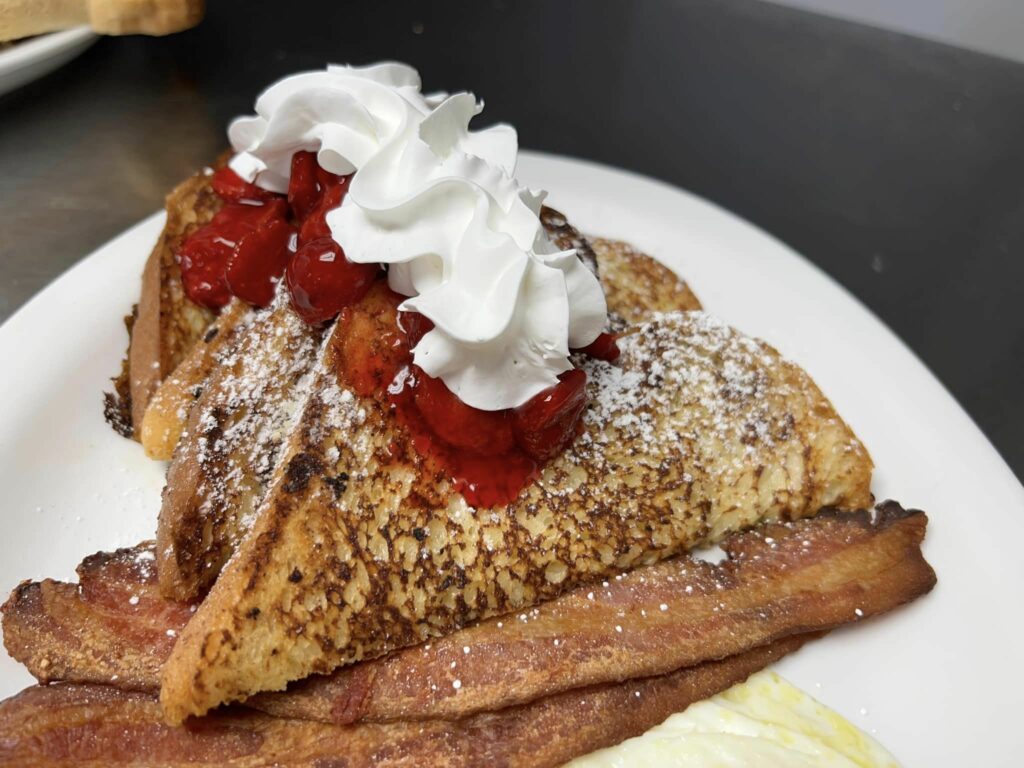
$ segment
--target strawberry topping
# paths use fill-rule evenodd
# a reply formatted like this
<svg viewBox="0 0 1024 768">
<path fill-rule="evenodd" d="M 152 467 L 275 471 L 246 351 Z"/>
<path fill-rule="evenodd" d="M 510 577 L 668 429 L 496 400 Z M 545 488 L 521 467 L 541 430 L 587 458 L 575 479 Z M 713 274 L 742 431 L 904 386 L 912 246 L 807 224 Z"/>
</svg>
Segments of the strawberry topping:
<svg viewBox="0 0 1024 768">
<path fill-rule="evenodd" d="M 295 229 L 282 219 L 276 218 L 262 224 L 239 240 L 228 260 L 225 275 L 227 286 L 234 295 L 255 306 L 267 306 L 272 301 L 276 287 L 292 255 L 296 237 Z"/>
<path fill-rule="evenodd" d="M 554 457 L 572 442 L 576 435 L 582 414 L 587 402 L 585 387 L 587 377 L 585 371 L 574 369 L 560 375 L 558 384 L 538 394 L 522 405 L 514 409 L 513 427 L 516 441 L 520 448 L 537 461 L 546 461 Z"/>
<path fill-rule="evenodd" d="M 326 214 L 340 205 L 347 191 L 350 176 L 341 176 L 322 170 L 313 152 L 298 152 L 293 156 L 287 197 L 270 192 L 244 180 L 228 167 L 219 168 L 212 176 L 211 187 L 226 204 L 209 223 L 194 231 L 176 251 L 186 294 L 193 302 L 218 311 L 234 295 L 256 306 L 265 306 L 272 300 L 276 286 L 292 258 L 297 246 L 330 237 Z M 318 323 L 330 318 L 344 305 L 358 299 L 365 291 L 365 275 L 378 273 L 376 266 L 346 270 L 342 267 L 322 268 L 305 263 L 296 267 L 292 276 L 303 295 L 296 303 L 297 310 L 305 317 L 315 317 Z M 335 300 L 327 298 L 323 291 L 341 285 L 341 296 Z M 351 286 L 342 285 L 347 275 L 357 282 Z"/>
<path fill-rule="evenodd" d="M 581 352 L 592 358 L 603 360 L 609 362 L 613 362 L 620 356 L 621 352 L 617 345 L 615 335 L 608 333 L 601 333 L 590 345 L 574 351 Z"/>
<path fill-rule="evenodd" d="M 417 312 L 409 311 L 403 311 L 398 313 L 398 326 L 405 333 L 410 348 L 415 348 L 419 342 L 428 332 L 434 328 L 434 323 L 427 317 Z"/>
<path fill-rule="evenodd" d="M 295 216 L 300 220 L 306 219 L 319 202 L 322 190 L 317 175 L 319 167 L 314 152 L 296 152 L 292 157 L 287 199 Z"/>
<path fill-rule="evenodd" d="M 238 203 L 228 202 L 206 226 L 201 227 L 185 240 L 176 254 L 181 271 L 183 285 L 187 296 L 195 303 L 216 310 L 225 305 L 232 295 L 226 275 L 228 262 L 243 239 L 263 225 L 275 222 L 283 223 L 287 208 L 283 200 L 278 198 L 262 202 Z"/>
<path fill-rule="evenodd" d="M 337 177 L 339 181 L 325 188 L 302 222 L 299 238 L 299 242 L 303 244 L 318 239 L 330 237 L 331 233 L 326 221 L 326 215 L 331 211 L 340 206 L 348 190 L 348 180 L 352 177 Z"/>
<path fill-rule="evenodd" d="M 293 308 L 307 323 L 314 324 L 322 323 L 334 317 L 345 307 L 355 303 L 364 297 L 381 269 L 377 264 L 357 264 L 347 259 L 340 245 L 327 236 L 306 243 L 300 247 L 288 263 L 286 275 Z"/>
<path fill-rule="evenodd" d="M 416 406 L 429 427 L 437 436 L 450 446 L 484 456 L 506 454 L 514 448 L 512 413 L 508 410 L 496 411 L 485 411 L 471 407 L 462 401 L 446 387 L 442 380 L 428 376 L 415 367 L 414 399 Z"/>
<path fill-rule="evenodd" d="M 275 193 L 263 189 L 252 183 L 245 181 L 229 167 L 225 166 L 215 172 L 211 180 L 211 186 L 215 193 L 226 201 L 235 202 L 272 200 L 278 197 Z"/>
</svg>

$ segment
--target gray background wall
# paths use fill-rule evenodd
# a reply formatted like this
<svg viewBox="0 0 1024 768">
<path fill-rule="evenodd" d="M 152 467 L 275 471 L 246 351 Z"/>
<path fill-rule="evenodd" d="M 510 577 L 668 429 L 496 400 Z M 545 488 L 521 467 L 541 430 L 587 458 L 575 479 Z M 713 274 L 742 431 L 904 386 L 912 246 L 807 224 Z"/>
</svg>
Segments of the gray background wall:
<svg viewBox="0 0 1024 768">
<path fill-rule="evenodd" d="M 772 0 L 777 4 L 806 9 L 916 35 L 1024 62 L 1024 0 Z"/>
</svg>

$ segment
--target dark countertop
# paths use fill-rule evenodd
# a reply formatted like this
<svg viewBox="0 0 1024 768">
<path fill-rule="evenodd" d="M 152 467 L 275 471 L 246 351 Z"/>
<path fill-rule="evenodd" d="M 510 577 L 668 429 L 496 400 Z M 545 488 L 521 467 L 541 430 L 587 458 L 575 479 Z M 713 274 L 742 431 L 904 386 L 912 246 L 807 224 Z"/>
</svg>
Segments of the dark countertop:
<svg viewBox="0 0 1024 768">
<path fill-rule="evenodd" d="M 1024 257 L 1024 65 L 751 0 L 461 0 L 457 2 L 265 3 L 213 0 L 207 19 L 198 29 L 165 39 L 105 39 L 65 68 L 0 100 L 0 320 L 75 261 L 158 207 L 175 182 L 224 148 L 227 120 L 250 109 L 257 91 L 281 75 L 333 61 L 359 63 L 388 58 L 410 61 L 423 73 L 427 88 L 471 89 L 490 99 L 486 118 L 514 122 L 526 147 L 596 160 L 661 178 L 716 202 L 781 238 L 845 285 L 903 338 L 957 397 L 1018 473 L 1024 478 Z M 872 382 L 882 397 L 896 382 Z"/>
</svg>

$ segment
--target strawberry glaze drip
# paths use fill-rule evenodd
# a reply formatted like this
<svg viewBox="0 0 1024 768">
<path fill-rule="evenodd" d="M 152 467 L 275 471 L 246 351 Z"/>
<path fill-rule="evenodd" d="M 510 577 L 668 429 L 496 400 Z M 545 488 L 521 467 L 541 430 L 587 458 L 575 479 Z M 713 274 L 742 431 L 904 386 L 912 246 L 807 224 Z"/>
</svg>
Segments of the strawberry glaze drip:
<svg viewBox="0 0 1024 768">
<path fill-rule="evenodd" d="M 491 507 L 510 503 L 531 480 L 537 477 L 543 464 L 561 452 L 577 436 L 585 403 L 585 372 L 576 369 L 561 375 L 559 384 L 543 392 L 518 408 L 499 411 L 484 411 L 470 407 L 450 392 L 441 380 L 430 377 L 413 363 L 412 348 L 432 326 L 429 320 L 420 314 L 396 310 L 404 297 L 392 292 L 381 279 L 362 302 L 342 310 L 334 342 L 342 380 L 358 394 L 373 398 L 387 406 L 410 435 L 413 448 L 426 461 L 428 470 L 444 474 L 473 507 Z"/>
</svg>

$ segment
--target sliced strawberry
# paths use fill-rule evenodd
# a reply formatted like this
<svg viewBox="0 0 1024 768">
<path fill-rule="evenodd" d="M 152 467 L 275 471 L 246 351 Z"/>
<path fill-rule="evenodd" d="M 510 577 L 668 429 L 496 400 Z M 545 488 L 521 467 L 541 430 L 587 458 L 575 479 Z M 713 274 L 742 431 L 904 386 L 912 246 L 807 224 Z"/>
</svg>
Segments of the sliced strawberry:
<svg viewBox="0 0 1024 768">
<path fill-rule="evenodd" d="M 252 201 L 240 203 L 228 203 L 216 214 L 208 226 L 219 227 L 225 227 L 238 224 L 252 228 L 276 219 L 283 220 L 287 217 L 288 211 L 287 204 L 283 198 L 276 197 L 271 199 L 258 202 Z"/>
<path fill-rule="evenodd" d="M 188 298 L 197 304 L 215 310 L 225 305 L 230 299 L 231 295 L 225 279 L 225 264 L 233 251 L 234 243 L 223 238 L 214 230 L 203 228 L 188 238 L 175 253 L 180 267 L 183 287 Z"/>
<path fill-rule="evenodd" d="M 442 380 L 428 376 L 416 368 L 415 404 L 433 433 L 450 446 L 483 455 L 497 455 L 509 452 L 515 445 L 510 411 L 484 411 L 467 405 L 448 389 Z"/>
<path fill-rule="evenodd" d="M 330 237 L 331 233 L 326 221 L 326 215 L 331 211 L 340 206 L 348 190 L 350 176 L 344 177 L 334 177 L 338 181 L 324 189 L 315 207 L 311 210 L 302 223 L 299 238 L 300 245 L 325 237 Z"/>
<path fill-rule="evenodd" d="M 214 191 L 223 199 L 230 202 L 269 200 L 281 197 L 277 194 L 263 189 L 252 183 L 245 181 L 229 167 L 225 166 L 215 172 L 211 180 L 211 185 Z"/>
<path fill-rule="evenodd" d="M 593 342 L 585 347 L 575 350 L 591 357 L 609 362 L 613 362 L 620 356 L 621 352 L 617 345 L 617 341 L 615 335 L 608 333 L 601 333 Z"/>
<path fill-rule="evenodd" d="M 542 392 L 514 410 L 513 422 L 515 439 L 522 450 L 538 461 L 545 461 L 553 457 L 570 444 L 575 436 L 581 416 L 586 405 L 586 373 L 579 369 L 574 369 L 560 375 L 558 384 Z"/>
<path fill-rule="evenodd" d="M 398 326 L 406 335 L 410 349 L 414 348 L 427 333 L 434 328 L 434 323 L 428 318 L 420 313 L 411 311 L 403 311 L 398 313 Z"/>
<path fill-rule="evenodd" d="M 319 166 L 317 162 L 316 155 L 312 152 L 301 151 L 295 153 L 292 158 L 287 198 L 294 214 L 300 221 L 305 219 L 316 207 L 320 199 L 322 190 L 318 177 Z"/>
<path fill-rule="evenodd" d="M 379 271 L 379 265 L 353 263 L 346 258 L 341 246 L 329 237 L 322 237 L 301 245 L 287 266 L 286 273 L 292 306 L 305 321 L 311 324 L 318 324 L 333 318 L 344 308 L 362 299 L 367 293 Z"/>
<path fill-rule="evenodd" d="M 228 259 L 225 275 L 228 288 L 234 295 L 255 306 L 267 306 L 272 300 L 278 283 L 293 252 L 290 248 L 295 242 L 295 229 L 282 219 L 274 219 L 257 227 L 241 239 Z"/>
<path fill-rule="evenodd" d="M 259 203 L 227 203 L 209 223 L 198 229 L 185 240 L 175 253 L 181 270 L 183 286 L 187 296 L 195 303 L 216 310 L 223 306 L 230 300 L 231 292 L 227 282 L 226 273 L 228 262 L 241 240 L 261 226 L 276 221 L 283 222 L 288 207 L 283 199 L 277 198 Z"/>
</svg>

